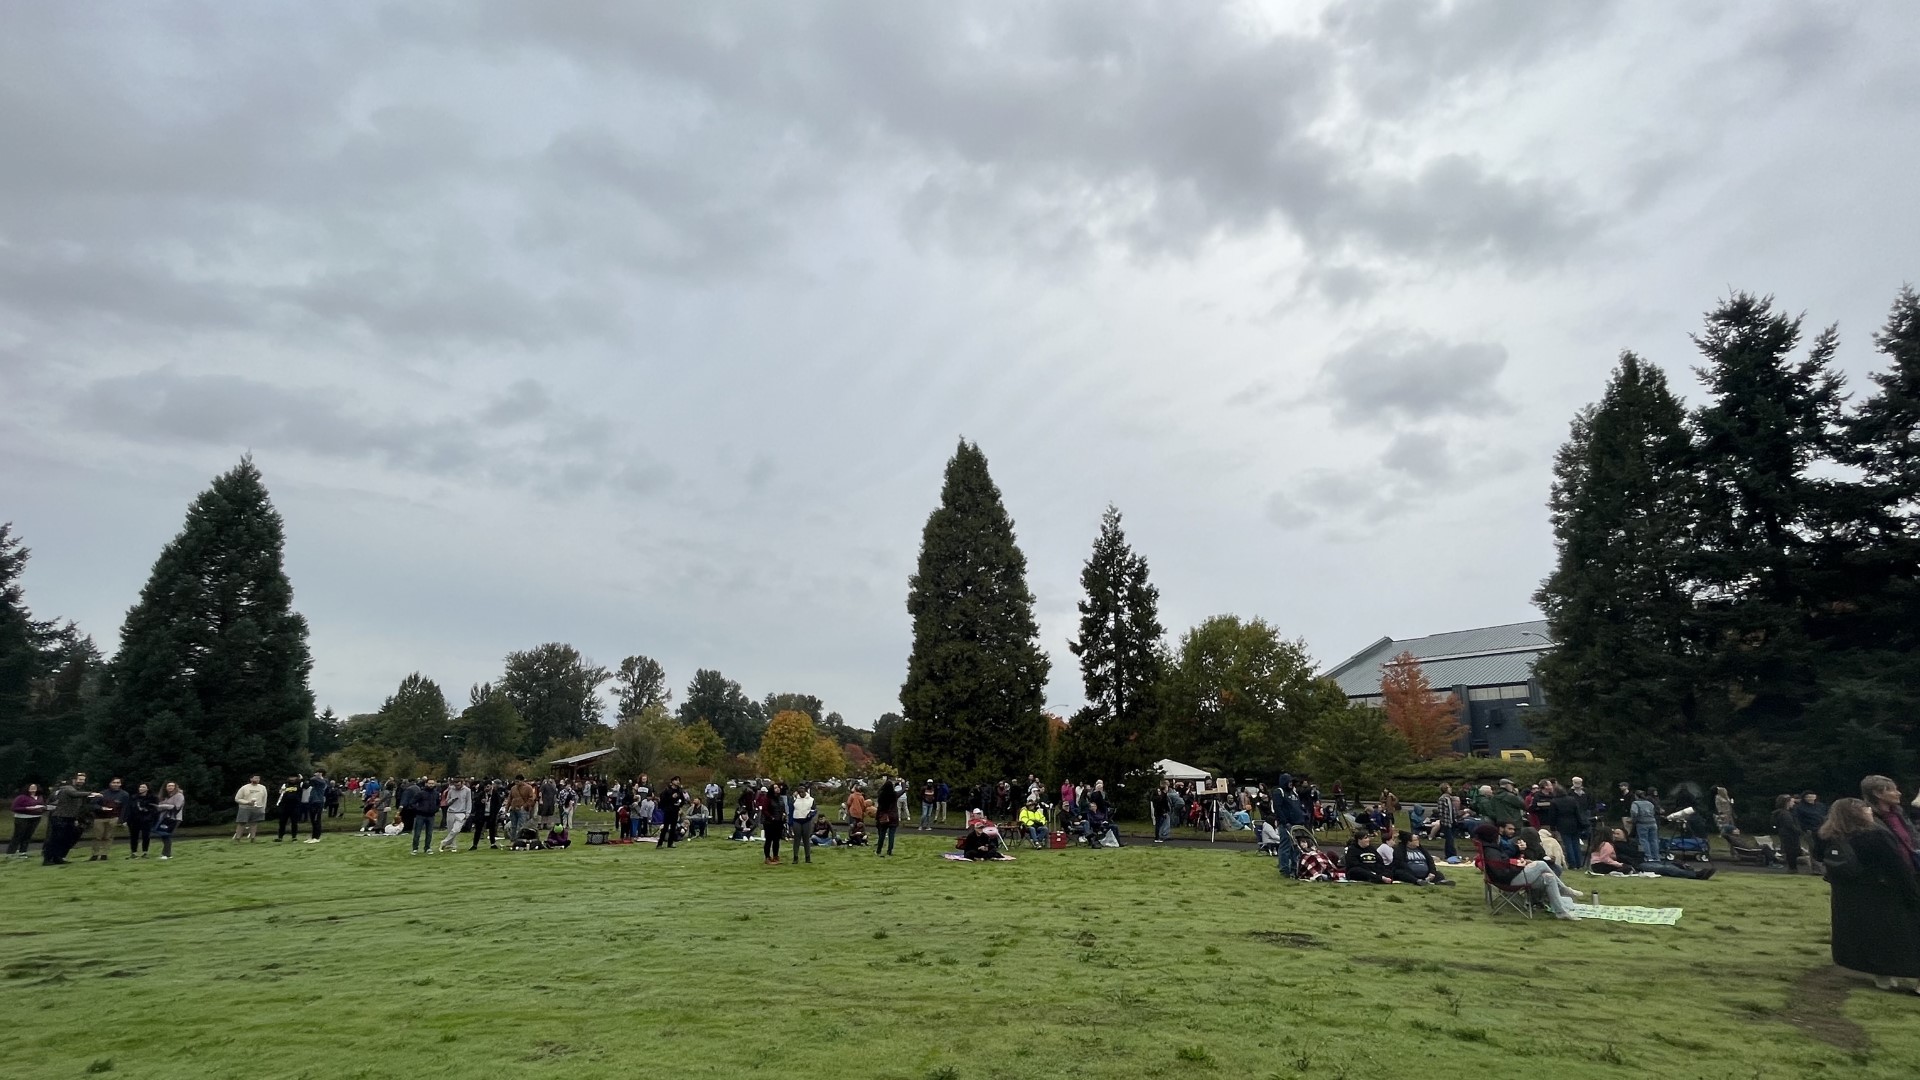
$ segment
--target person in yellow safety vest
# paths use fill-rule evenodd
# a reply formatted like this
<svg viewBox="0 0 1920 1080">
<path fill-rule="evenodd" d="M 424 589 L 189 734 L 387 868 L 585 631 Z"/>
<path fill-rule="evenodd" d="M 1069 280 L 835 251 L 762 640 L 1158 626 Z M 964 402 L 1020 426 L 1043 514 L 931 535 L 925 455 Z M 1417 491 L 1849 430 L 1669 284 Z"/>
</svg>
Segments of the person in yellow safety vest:
<svg viewBox="0 0 1920 1080">
<path fill-rule="evenodd" d="M 1037 848 L 1046 846 L 1047 840 L 1046 814 L 1035 799 L 1029 798 L 1017 818 L 1017 823 L 1027 834 L 1033 845 Z"/>
</svg>

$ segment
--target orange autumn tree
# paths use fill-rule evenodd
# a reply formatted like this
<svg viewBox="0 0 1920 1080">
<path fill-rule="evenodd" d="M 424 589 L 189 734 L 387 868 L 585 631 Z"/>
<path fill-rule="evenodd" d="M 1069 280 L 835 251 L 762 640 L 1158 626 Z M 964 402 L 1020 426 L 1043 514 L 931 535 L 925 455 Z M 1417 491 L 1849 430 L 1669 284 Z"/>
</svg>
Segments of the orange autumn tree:
<svg viewBox="0 0 1920 1080">
<path fill-rule="evenodd" d="M 1383 703 L 1388 723 L 1399 732 L 1417 760 L 1426 760 L 1452 753 L 1454 744 L 1464 730 L 1459 721 L 1460 701 L 1450 692 L 1442 696 L 1434 692 L 1418 662 L 1410 652 L 1403 652 L 1384 665 L 1381 686 Z"/>
</svg>

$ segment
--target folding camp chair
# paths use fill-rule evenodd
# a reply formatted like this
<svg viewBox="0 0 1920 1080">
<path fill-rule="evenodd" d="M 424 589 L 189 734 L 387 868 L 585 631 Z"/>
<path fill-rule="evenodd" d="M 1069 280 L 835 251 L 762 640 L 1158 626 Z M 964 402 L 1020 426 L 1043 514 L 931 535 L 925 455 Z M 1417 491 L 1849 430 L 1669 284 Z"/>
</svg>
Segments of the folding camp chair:
<svg viewBox="0 0 1920 1080">
<path fill-rule="evenodd" d="M 1510 910 L 1529 918 L 1533 916 L 1535 905 L 1530 887 L 1523 885 L 1510 885 L 1496 881 L 1488 875 L 1486 854 L 1483 845 L 1475 840 L 1476 864 L 1482 871 L 1485 900 L 1490 915 L 1497 915 L 1504 911 Z"/>
</svg>

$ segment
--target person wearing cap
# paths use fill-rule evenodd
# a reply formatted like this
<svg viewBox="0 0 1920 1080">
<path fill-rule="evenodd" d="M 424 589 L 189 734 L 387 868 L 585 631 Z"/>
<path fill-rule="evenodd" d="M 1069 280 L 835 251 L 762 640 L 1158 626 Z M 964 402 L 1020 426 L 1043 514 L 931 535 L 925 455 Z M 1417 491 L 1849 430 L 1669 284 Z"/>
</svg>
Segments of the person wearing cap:
<svg viewBox="0 0 1920 1080">
<path fill-rule="evenodd" d="M 931 831 L 938 803 L 937 792 L 937 787 L 933 778 L 927 778 L 920 791 L 921 811 L 919 825 L 919 831 Z"/>
<path fill-rule="evenodd" d="M 1018 816 L 1018 824 L 1027 834 L 1029 839 L 1036 848 L 1045 847 L 1047 840 L 1046 815 L 1040 807 L 1037 798 L 1030 796 Z"/>
</svg>

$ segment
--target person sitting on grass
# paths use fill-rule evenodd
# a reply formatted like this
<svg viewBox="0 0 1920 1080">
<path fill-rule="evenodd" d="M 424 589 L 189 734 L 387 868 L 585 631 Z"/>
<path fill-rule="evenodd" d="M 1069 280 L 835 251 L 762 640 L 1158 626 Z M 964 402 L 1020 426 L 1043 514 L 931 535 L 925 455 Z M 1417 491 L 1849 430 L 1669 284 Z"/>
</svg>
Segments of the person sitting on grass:
<svg viewBox="0 0 1920 1080">
<path fill-rule="evenodd" d="M 686 834 L 689 839 L 696 837 L 705 838 L 709 815 L 703 800 L 697 797 L 692 800 L 686 816 Z"/>
<path fill-rule="evenodd" d="M 1660 876 L 1696 880 L 1707 880 L 1715 874 L 1715 868 L 1696 870 L 1663 860 L 1656 855 L 1652 859 L 1648 859 L 1635 838 L 1628 836 L 1623 829 L 1613 829 L 1611 842 L 1620 861 L 1632 871 L 1655 874 Z"/>
<path fill-rule="evenodd" d="M 1435 885 L 1450 886 L 1454 883 L 1440 873 L 1437 863 L 1423 847 L 1423 839 L 1417 830 L 1406 834 L 1402 841 L 1401 848 L 1390 867 L 1390 872 L 1394 880 L 1419 885 Z"/>
<path fill-rule="evenodd" d="M 997 858 L 998 832 L 991 833 L 979 823 L 982 819 L 975 818 L 970 820 L 966 831 L 958 842 L 957 846 L 962 854 L 969 860 L 980 861 Z"/>
<path fill-rule="evenodd" d="M 544 842 L 544 846 L 550 849 L 563 849 L 571 846 L 569 830 L 561 823 L 550 828 Z"/>
<path fill-rule="evenodd" d="M 1490 824 L 1483 824 L 1474 833 L 1484 852 L 1484 872 L 1489 880 L 1502 886 L 1527 888 L 1536 900 L 1543 901 L 1557 919 L 1570 920 L 1579 918 L 1571 901 L 1585 897 L 1584 893 L 1566 886 L 1545 862 L 1519 857 L 1510 857 L 1497 845 L 1501 832 Z"/>
<path fill-rule="evenodd" d="M 845 843 L 849 846 L 867 846 L 868 838 L 865 823 L 856 817 L 850 821 Z"/>
<path fill-rule="evenodd" d="M 1624 836 L 1618 829 L 1596 844 L 1589 853 L 1587 870 L 1591 873 L 1603 875 L 1635 873 L 1622 860 L 1614 845 L 1613 836 L 1617 835 Z"/>
<path fill-rule="evenodd" d="M 736 808 L 733 818 L 733 824 L 730 839 L 736 841 L 753 841 L 753 815 L 748 803 L 752 796 L 748 795 Z"/>
<path fill-rule="evenodd" d="M 827 817 L 818 816 L 815 820 L 811 836 L 811 843 L 815 846 L 835 846 L 838 842 L 831 822 Z"/>
<path fill-rule="evenodd" d="M 1396 859 L 1403 838 L 1390 820 L 1385 826 L 1377 831 L 1379 835 L 1375 847 L 1380 856 L 1383 867 L 1389 870 Z"/>
<path fill-rule="evenodd" d="M 1046 816 L 1035 798 L 1029 798 L 1017 818 L 1018 825 L 1027 835 L 1033 846 L 1037 848 L 1044 847 L 1047 842 Z"/>
<path fill-rule="evenodd" d="M 1385 885 L 1391 883 L 1386 866 L 1377 849 L 1375 833 L 1365 830 L 1359 830 L 1354 833 L 1343 858 L 1343 867 L 1346 880 L 1351 881 Z"/>
<path fill-rule="evenodd" d="M 1516 854 L 1527 859 L 1547 862 L 1557 875 L 1564 867 L 1565 853 L 1548 831 L 1529 826 L 1518 828 L 1514 837 L 1514 849 Z"/>
</svg>

